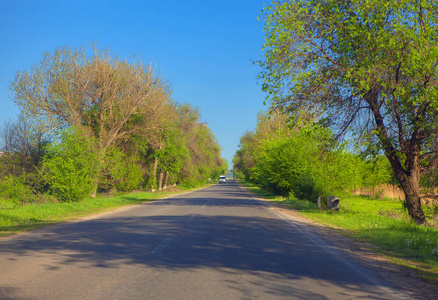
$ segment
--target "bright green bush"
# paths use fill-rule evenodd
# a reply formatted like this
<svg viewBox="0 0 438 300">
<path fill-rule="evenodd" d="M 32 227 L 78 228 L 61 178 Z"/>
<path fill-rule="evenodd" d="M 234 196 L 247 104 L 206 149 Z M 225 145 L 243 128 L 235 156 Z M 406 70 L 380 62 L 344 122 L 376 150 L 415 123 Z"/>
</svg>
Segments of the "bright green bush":
<svg viewBox="0 0 438 300">
<path fill-rule="evenodd" d="M 125 192 L 131 191 L 137 189 L 142 186 L 143 180 L 143 172 L 135 154 L 128 157 L 127 155 L 117 149 L 112 149 L 108 154 L 105 161 L 106 161 L 105 171 L 104 173 L 106 178 L 101 180 L 101 184 L 106 184 L 106 189 L 110 188 L 114 188 L 118 191 Z"/>
<path fill-rule="evenodd" d="M 375 155 L 362 159 L 362 185 L 366 187 L 372 187 L 377 186 L 383 184 L 391 184 L 396 183 L 391 166 L 387 158 L 383 155 Z"/>
<path fill-rule="evenodd" d="M 21 206 L 22 203 L 32 202 L 35 195 L 33 191 L 32 187 L 26 184 L 26 174 L 15 177 L 11 175 L 5 176 L 0 182 L 0 197 L 2 198 L 0 208 L 3 207 L 11 208 Z"/>
<path fill-rule="evenodd" d="M 61 201 L 65 202 L 82 200 L 86 196 L 90 194 L 96 181 L 96 176 L 99 176 L 99 159 L 97 154 L 94 149 L 92 140 L 87 140 L 84 136 L 79 134 L 73 130 L 66 130 L 61 135 L 59 141 L 51 144 L 47 148 L 47 153 L 43 160 L 41 168 L 44 180 L 49 184 L 49 188 L 54 195 Z"/>
<path fill-rule="evenodd" d="M 278 139 L 267 139 L 262 142 L 261 150 L 256 157 L 257 165 L 253 168 L 255 181 L 264 188 L 278 194 L 316 201 L 318 196 L 327 197 L 359 184 L 361 180 L 358 159 L 346 152 L 340 146 L 336 149 L 330 149 L 328 143 L 331 133 L 327 128 L 309 125 L 298 130 L 289 136 Z"/>
</svg>

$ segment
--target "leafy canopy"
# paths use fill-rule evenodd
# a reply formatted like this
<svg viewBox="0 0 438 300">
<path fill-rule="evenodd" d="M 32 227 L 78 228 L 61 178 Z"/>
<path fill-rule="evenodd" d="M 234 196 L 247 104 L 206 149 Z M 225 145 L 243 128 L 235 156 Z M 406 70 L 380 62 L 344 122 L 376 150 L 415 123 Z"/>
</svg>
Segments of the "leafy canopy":
<svg viewBox="0 0 438 300">
<path fill-rule="evenodd" d="M 426 221 L 421 206 L 419 185 L 421 174 L 438 166 L 438 79 L 438 2 L 431 0 L 410 1 L 406 0 L 314 0 L 296 1 L 276 2 L 263 11 L 266 22 L 266 60 L 259 63 L 263 69 L 260 75 L 263 81 L 263 88 L 274 105 L 293 115 L 303 109 L 320 117 L 328 117 L 338 137 L 348 131 L 357 136 L 376 137 L 380 148 L 384 151 L 406 195 L 409 213 L 420 225 Z"/>
</svg>

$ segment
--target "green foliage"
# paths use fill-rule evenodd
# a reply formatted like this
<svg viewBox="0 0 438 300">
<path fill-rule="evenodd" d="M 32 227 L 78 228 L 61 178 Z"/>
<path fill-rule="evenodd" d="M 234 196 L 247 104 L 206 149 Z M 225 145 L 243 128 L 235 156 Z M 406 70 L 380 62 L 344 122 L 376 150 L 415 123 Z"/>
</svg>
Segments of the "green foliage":
<svg viewBox="0 0 438 300">
<path fill-rule="evenodd" d="M 244 179 L 256 183 L 266 190 L 279 195 L 295 198 L 316 201 L 318 197 L 324 197 L 342 194 L 345 190 L 352 190 L 361 186 L 372 187 L 389 182 L 392 178 L 392 171 L 385 156 L 371 156 L 366 159 L 359 155 L 354 155 L 346 151 L 344 146 L 334 143 L 331 131 L 327 127 L 304 118 L 297 118 L 295 123 L 285 122 L 287 117 L 273 110 L 270 114 L 259 114 L 256 132 L 246 132 L 241 139 L 241 145 L 234 158 L 234 169 L 244 175 Z"/>
<path fill-rule="evenodd" d="M 187 147 L 187 143 L 189 138 L 186 132 L 181 131 L 182 124 L 179 122 L 173 122 L 165 129 L 163 138 L 164 148 L 155 151 L 154 156 L 159 159 L 159 164 L 158 168 L 163 171 L 168 171 L 171 175 L 173 182 L 182 181 L 181 171 L 186 167 L 190 157 L 190 152 Z M 187 110 L 177 109 L 177 113 L 180 121 L 184 118 L 189 116 L 184 116 Z"/>
<path fill-rule="evenodd" d="M 263 187 L 278 194 L 294 196 L 300 199 L 316 200 L 318 196 L 326 197 L 341 192 L 347 188 L 356 186 L 360 184 L 356 175 L 359 171 L 356 165 L 356 159 L 341 149 L 329 151 L 328 142 L 331 133 L 326 129 L 315 125 L 303 127 L 289 137 L 278 140 L 265 140 L 261 145 L 262 151 L 260 155 L 256 157 L 257 163 L 254 169 L 256 181 Z"/>
<path fill-rule="evenodd" d="M 207 125 L 201 122 L 198 108 L 172 103 L 170 86 L 156 74 L 151 66 L 145 66 L 134 59 L 123 60 L 112 56 L 110 49 L 100 49 L 95 43 L 90 48 L 59 47 L 53 52 L 46 52 L 41 62 L 22 72 L 18 72 L 11 85 L 14 101 L 21 109 L 25 120 L 32 120 L 32 127 L 25 122 L 15 123 L 8 127 L 6 141 L 17 136 L 17 132 L 25 133 L 20 143 L 13 142 L 24 147 L 1 149 L 8 154 L 1 158 L 2 176 L 11 173 L 15 175 L 38 169 L 44 180 L 41 186 L 40 181 L 30 184 L 40 191 L 52 192 L 60 201 L 79 201 L 89 194 L 95 198 L 97 192 L 126 192 L 145 187 L 157 186 L 157 174 L 166 174 L 166 184 L 187 182 L 193 184 L 203 182 L 227 169 L 220 155 L 221 150 L 215 137 Z M 45 142 L 42 132 L 61 131 L 66 128 L 74 128 L 76 132 L 66 131 L 47 147 L 47 153 L 41 151 Z M 38 141 L 32 150 L 29 141 Z M 15 170 L 19 164 L 20 170 Z"/>
<path fill-rule="evenodd" d="M 95 151 L 92 140 L 88 140 L 84 136 L 73 130 L 67 130 L 62 133 L 58 142 L 54 142 L 47 147 L 47 155 L 44 157 L 41 168 L 44 180 L 48 183 L 53 194 L 61 201 L 77 201 L 81 200 L 91 192 L 99 174 L 100 161 L 98 156 Z"/>
<path fill-rule="evenodd" d="M 252 177 L 252 173 L 253 173 L 252 169 L 255 165 L 255 151 L 255 147 L 254 132 L 246 132 L 241 138 L 239 148 L 236 152 L 233 158 L 233 167 L 238 176 L 242 175 L 243 179 L 247 181 L 250 181 Z"/>
<path fill-rule="evenodd" d="M 202 183 L 207 182 L 208 178 L 216 177 L 228 168 L 227 167 L 220 155 L 222 153 L 216 138 L 207 125 L 200 122 L 200 118 L 198 110 L 187 105 L 183 105 L 178 108 L 179 116 L 178 124 L 177 128 L 178 132 L 175 138 L 180 139 L 184 139 L 185 149 L 179 146 L 175 149 L 184 163 L 178 175 L 179 182 L 192 186 Z"/>
<path fill-rule="evenodd" d="M 106 190 L 110 187 L 114 188 L 118 191 L 125 192 L 131 191 L 140 188 L 143 182 L 143 174 L 141 166 L 138 162 L 138 159 L 135 155 L 129 156 L 115 148 L 108 152 L 105 161 L 104 171 L 103 173 L 105 178 L 101 180 L 101 185 L 106 186 Z"/>
<path fill-rule="evenodd" d="M 262 69 L 260 76 L 263 81 L 263 87 L 273 105 L 294 116 L 304 110 L 310 115 L 327 118 L 337 136 L 349 131 L 352 135 L 373 136 L 377 139 L 376 145 L 385 153 L 397 178 L 405 191 L 410 215 L 419 223 L 424 223 L 425 219 L 421 207 L 419 181 L 420 173 L 437 165 L 438 161 L 437 143 L 438 131 L 438 75 L 437 71 L 438 43 L 438 2 L 429 0 L 413 1 L 391 1 L 372 0 L 366 1 L 316 0 L 275 1 L 264 10 L 266 41 L 264 46 L 265 60 L 260 62 Z"/>
<path fill-rule="evenodd" d="M 0 198 L 0 209 L 3 205 L 7 207 L 16 207 L 20 206 L 25 202 L 33 201 L 33 197 L 35 196 L 34 191 L 27 183 L 26 185 L 27 178 L 25 173 L 23 175 L 15 177 L 11 175 L 5 176 L 0 182 Z"/>
<path fill-rule="evenodd" d="M 377 156 L 371 157 L 361 160 L 362 164 L 362 186 L 369 187 L 373 187 L 377 186 L 381 184 L 393 184 L 395 180 L 392 169 L 387 158 L 381 154 Z"/>
</svg>

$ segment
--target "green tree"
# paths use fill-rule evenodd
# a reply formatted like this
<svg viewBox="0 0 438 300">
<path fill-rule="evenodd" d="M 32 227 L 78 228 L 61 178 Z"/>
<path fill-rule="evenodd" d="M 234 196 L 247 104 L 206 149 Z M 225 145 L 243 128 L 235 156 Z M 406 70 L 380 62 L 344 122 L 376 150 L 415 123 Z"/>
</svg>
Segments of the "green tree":
<svg viewBox="0 0 438 300">
<path fill-rule="evenodd" d="M 47 153 L 44 157 L 40 168 L 44 179 L 50 186 L 52 193 L 61 201 L 77 201 L 81 200 L 92 192 L 94 185 L 96 173 L 99 171 L 99 158 L 94 148 L 94 143 L 76 131 L 70 129 L 62 132 L 60 138 L 50 144 L 46 149 Z"/>
<path fill-rule="evenodd" d="M 138 149 L 131 149 L 128 151 L 122 147 L 116 147 L 119 145 L 112 147 L 106 152 L 105 164 L 102 170 L 99 188 L 105 191 L 110 191 L 114 190 L 122 192 L 128 192 L 142 187 L 144 173 L 142 169 L 142 165 Z"/>
<path fill-rule="evenodd" d="M 330 131 L 326 128 L 312 124 L 301 127 L 297 130 L 290 131 L 294 134 L 278 139 L 265 139 L 260 146 L 262 150 L 256 157 L 257 162 L 254 171 L 257 182 L 265 188 L 278 194 L 287 195 L 314 201 L 320 196 L 325 197 L 336 194 L 360 184 L 356 165 L 355 159 L 340 147 L 330 150 L 329 146 Z"/>
<path fill-rule="evenodd" d="M 167 116 L 167 110 L 169 102 L 169 91 L 167 86 L 154 71 L 151 66 L 145 66 L 135 61 L 124 60 L 112 56 L 109 50 L 103 50 L 93 45 L 91 53 L 85 47 L 80 49 L 65 47 L 58 48 L 52 53 L 46 53 L 42 61 L 25 72 L 18 72 L 11 86 L 14 101 L 21 109 L 25 115 L 39 121 L 45 125 L 44 129 L 75 127 L 82 135 L 95 141 L 97 154 L 102 160 L 107 156 L 105 152 L 119 141 L 132 134 L 140 134 L 146 138 L 152 140 L 153 136 L 159 134 Z M 96 195 L 99 175 L 95 179 L 93 195 Z M 101 167 L 106 163 L 101 160 Z"/>
<path fill-rule="evenodd" d="M 262 149 L 261 148 L 262 143 L 267 139 L 271 139 L 280 140 L 290 135 L 291 131 L 290 130 L 288 121 L 286 116 L 277 110 L 273 109 L 268 112 L 260 112 L 257 116 L 257 126 L 255 131 L 246 131 L 240 140 L 240 144 L 238 150 L 233 158 L 233 163 L 234 167 L 238 173 L 243 173 L 245 180 L 251 181 L 255 181 L 254 172 L 254 168 L 256 164 L 256 157 Z"/>
<path fill-rule="evenodd" d="M 365 1 L 319 0 L 276 2 L 264 10 L 266 38 L 265 49 L 265 60 L 260 62 L 263 69 L 260 75 L 263 80 L 263 90 L 268 92 L 273 105 L 293 114 L 304 109 L 316 115 L 328 117 L 338 136 L 352 129 L 356 135 L 373 133 L 378 139 L 378 145 L 384 152 L 405 194 L 409 214 L 420 225 L 426 221 L 420 202 L 420 179 L 422 171 L 435 167 L 438 163 L 437 143 L 438 105 L 438 60 L 438 3 L 433 0 L 369 0 Z"/>
<path fill-rule="evenodd" d="M 236 152 L 233 158 L 233 167 L 238 174 L 242 174 L 244 179 L 250 182 L 252 177 L 252 172 L 256 162 L 255 157 L 255 148 L 256 146 L 254 136 L 254 132 L 250 131 L 246 131 L 240 139 L 239 149 Z"/>
<path fill-rule="evenodd" d="M 206 124 L 200 122 L 200 115 L 198 109 L 186 104 L 178 106 L 178 119 L 177 132 L 184 141 L 188 156 L 183 155 L 185 160 L 179 175 L 180 180 L 188 184 L 196 184 L 200 182 L 204 182 L 209 178 L 216 177 L 227 169 L 226 165 L 221 157 L 221 150 L 216 138 Z"/>
<path fill-rule="evenodd" d="M 4 202 L 7 206 L 18 207 L 25 203 L 34 202 L 37 197 L 35 196 L 36 192 L 35 190 L 29 182 L 29 177 L 25 172 L 23 175 L 17 176 L 8 175 L 0 180 L 0 207 L 1 209 Z"/>
</svg>

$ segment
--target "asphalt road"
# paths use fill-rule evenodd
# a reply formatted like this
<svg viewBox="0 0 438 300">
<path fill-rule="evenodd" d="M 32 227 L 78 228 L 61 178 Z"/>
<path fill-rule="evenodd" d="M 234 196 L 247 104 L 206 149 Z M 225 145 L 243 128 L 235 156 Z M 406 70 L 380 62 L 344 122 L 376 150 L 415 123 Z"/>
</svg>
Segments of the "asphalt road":
<svg viewBox="0 0 438 300">
<path fill-rule="evenodd" d="M 273 299 L 409 299 L 371 271 L 356 263 L 318 235 L 313 234 L 304 224 L 278 212 L 262 201 L 255 199 L 233 181 L 146 204 L 123 209 L 84 221 L 59 225 L 5 239 L 0 239 L 0 299 Z"/>
</svg>

